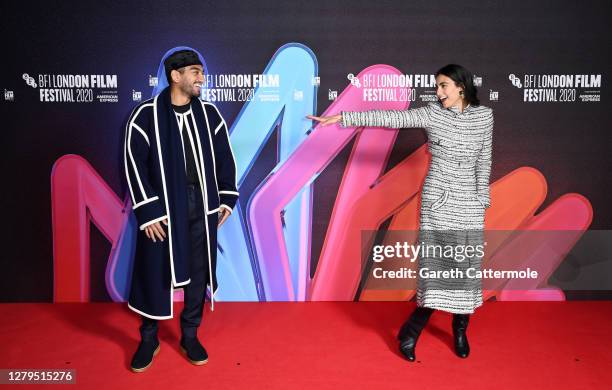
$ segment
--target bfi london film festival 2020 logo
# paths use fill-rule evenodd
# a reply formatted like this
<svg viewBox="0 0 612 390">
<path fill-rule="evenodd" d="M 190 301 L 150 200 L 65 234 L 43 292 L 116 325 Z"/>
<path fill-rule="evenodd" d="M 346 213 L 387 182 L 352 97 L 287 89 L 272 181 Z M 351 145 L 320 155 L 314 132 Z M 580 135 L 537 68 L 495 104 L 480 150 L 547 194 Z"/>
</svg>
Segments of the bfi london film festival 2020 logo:
<svg viewBox="0 0 612 390">
<path fill-rule="evenodd" d="M 520 77 L 513 73 L 508 75 L 508 79 L 514 87 L 523 90 L 523 102 L 527 102 L 531 103 L 538 102 L 562 103 L 585 102 L 601 102 L 601 96 L 602 78 L 601 74 L 525 74 Z"/>
<path fill-rule="evenodd" d="M 23 73 L 22 78 L 27 85 L 32 88 L 38 90 L 38 97 L 40 102 L 49 103 L 90 103 L 94 102 L 107 103 L 116 103 L 119 101 L 118 88 L 118 80 L 117 75 L 113 74 L 39 74 L 34 77 L 27 73 Z"/>
<path fill-rule="evenodd" d="M 401 102 L 409 101 L 413 102 L 417 100 L 424 102 L 434 102 L 438 101 L 436 93 L 436 80 L 434 74 L 367 74 L 360 77 L 350 73 L 346 77 L 353 86 L 362 90 L 362 100 L 372 102 L 378 101 Z M 483 85 L 483 76 L 474 75 L 473 80 L 474 87 L 481 88 Z M 499 91 L 489 90 L 489 101 L 499 101 Z M 337 91 L 329 90 L 329 100 L 334 100 L 337 96 Z"/>
</svg>

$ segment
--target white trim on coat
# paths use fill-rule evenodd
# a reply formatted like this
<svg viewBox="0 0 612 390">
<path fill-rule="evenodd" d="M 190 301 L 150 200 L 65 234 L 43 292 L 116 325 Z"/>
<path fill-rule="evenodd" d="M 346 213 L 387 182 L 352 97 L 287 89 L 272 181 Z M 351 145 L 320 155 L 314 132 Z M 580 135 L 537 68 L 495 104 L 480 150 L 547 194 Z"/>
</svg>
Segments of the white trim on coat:
<svg viewBox="0 0 612 390">
<path fill-rule="evenodd" d="M 134 210 L 143 205 L 159 199 L 159 197 L 157 196 L 153 196 L 155 197 L 150 198 L 133 205 L 132 208 Z"/>
<path fill-rule="evenodd" d="M 191 281 L 190 277 L 187 281 L 179 283 L 180 284 L 175 284 L 174 287 L 177 287 L 184 286 L 190 283 Z"/>
<path fill-rule="evenodd" d="M 234 182 L 236 189 L 238 184 L 237 179 L 237 166 L 234 155 L 229 136 L 229 130 L 227 124 L 224 119 L 219 110 L 214 104 L 207 102 L 200 101 L 203 103 L 201 104 L 207 104 L 212 106 L 217 112 L 222 122 L 225 126 L 225 132 L 233 161 L 234 163 L 235 178 Z"/>
<path fill-rule="evenodd" d="M 211 155 L 213 163 L 213 174 L 215 186 L 218 192 L 218 187 L 219 189 L 216 173 L 216 162 L 214 145 L 213 141 L 211 137 L 210 126 L 210 122 L 209 122 L 205 107 L 202 104 L 202 110 L 203 110 L 206 122 L 207 130 L 207 134 L 209 139 L 211 152 Z M 221 120 L 223 120 L 222 117 Z"/>
<path fill-rule="evenodd" d="M 128 130 L 128 136 L 127 151 L 131 161 L 134 172 L 134 174 L 136 177 L 139 189 L 141 190 L 142 196 L 143 199 L 147 201 L 148 197 L 144 189 L 144 187 L 140 178 L 140 175 L 136 164 L 131 150 L 131 135 L 133 126 L 130 126 Z"/>
<path fill-rule="evenodd" d="M 127 145 L 129 141 L 128 139 L 129 127 L 129 123 L 127 128 L 126 129 L 125 141 L 124 150 L 124 168 L 125 172 L 131 200 L 133 205 L 134 204 L 138 203 L 137 202 L 134 195 L 132 187 L 128 168 L 127 155 Z"/>
<path fill-rule="evenodd" d="M 130 305 L 129 300 L 127 301 L 128 306 L 131 310 L 148 318 L 159 320 L 172 319 L 173 317 L 173 299 L 175 287 L 179 286 L 183 286 L 190 283 L 190 278 L 188 281 L 176 286 L 173 286 L 171 281 L 170 292 L 170 315 L 168 316 L 154 316 L 146 313 Z M 178 289 L 183 289 L 182 287 Z"/>
<path fill-rule="evenodd" d="M 164 199 L 167 213 L 168 221 L 168 232 L 169 250 L 170 266 L 171 270 L 172 282 L 176 286 L 179 282 L 176 281 L 173 262 L 174 258 L 173 256 L 172 233 L 172 225 L 169 205 L 168 204 L 168 200 L 166 183 L 163 162 L 160 139 L 159 132 L 159 127 L 157 111 L 157 103 L 159 95 L 154 97 L 154 121 L 156 140 L 158 151 L 158 155 L 160 166 L 160 170 L 162 181 L 162 185 L 164 193 Z"/>
<path fill-rule="evenodd" d="M 225 209 L 229 210 L 230 214 L 231 214 L 233 210 L 228 206 L 224 204 L 222 204 L 221 203 L 220 208 L 227 208 Z"/>
<path fill-rule="evenodd" d="M 208 203 L 207 191 L 206 174 L 203 160 L 203 156 L 198 127 L 194 116 L 194 121 L 195 133 L 198 145 L 199 155 L 200 162 L 203 176 L 202 175 L 201 188 L 202 190 L 205 215 L 208 216 Z M 214 297 L 212 273 L 210 239 L 210 235 L 208 223 L 208 217 L 205 217 L 204 221 L 206 232 L 207 252 L 208 256 L 209 274 L 209 278 L 211 294 L 211 311 L 214 311 Z M 206 120 L 207 131 L 210 139 L 210 127 L 209 127 L 205 109 L 202 107 Z M 214 149 L 211 143 L 210 148 L 213 153 L 213 163 L 214 161 Z M 215 168 L 213 164 L 213 173 Z"/>
<path fill-rule="evenodd" d="M 181 145 L 183 153 L 184 158 L 185 172 L 186 170 L 186 163 L 185 154 L 184 141 L 182 133 L 182 118 L 181 114 L 175 112 L 178 124 L 180 139 L 181 137 Z"/>
<path fill-rule="evenodd" d="M 149 107 L 154 105 L 154 103 L 148 103 L 136 108 L 132 111 L 131 120 L 127 123 L 126 128 L 126 133 L 124 149 L 124 167 L 128 186 L 132 200 L 132 204 L 137 204 L 133 190 L 128 169 L 127 156 L 127 152 L 130 140 L 131 140 L 128 136 L 131 132 L 131 128 L 132 124 L 134 124 L 136 119 L 140 113 L 145 107 Z M 137 172 L 134 173 L 137 175 Z"/>
<path fill-rule="evenodd" d="M 203 105 L 209 105 L 213 107 L 217 112 L 220 118 L 221 118 L 221 122 L 227 127 L 227 125 L 223 117 L 220 112 L 216 106 L 217 105 L 212 104 L 212 103 L 201 100 L 200 100 Z"/>
<path fill-rule="evenodd" d="M 223 125 L 224 124 L 223 121 L 221 121 L 215 130 L 214 132 L 215 136 L 219 130 L 219 127 L 220 129 Z"/>
<path fill-rule="evenodd" d="M 236 188 L 238 188 L 237 175 L 237 166 L 233 150 L 229 136 L 229 131 L 226 125 L 225 132 L 225 133 L 230 150 L 230 153 L 232 157 L 232 160 L 234 164 L 234 173 L 235 171 L 234 186 Z"/>
<path fill-rule="evenodd" d="M 195 160 L 198 159 L 199 161 L 196 149 L 194 143 L 194 136 L 192 136 L 192 130 L 190 125 L 189 124 L 189 119 L 190 118 L 186 117 L 184 119 L 184 123 L 187 129 L 187 132 L 191 149 L 194 157 L 194 162 L 196 166 L 196 171 L 198 175 L 198 179 L 202 182 L 203 178 L 198 162 Z M 193 122 L 195 127 L 195 117 Z"/>
<path fill-rule="evenodd" d="M 172 297 L 173 299 L 173 295 L 171 292 L 170 297 L 171 295 L 171 306 L 170 315 L 168 316 L 154 316 L 137 309 L 130 305 L 128 300 L 128 306 L 131 310 L 148 318 L 159 320 L 162 320 L 169 319 L 173 318 L 173 310 L 172 305 L 173 307 L 173 302 Z"/>
<path fill-rule="evenodd" d="M 141 128 L 135 123 L 132 123 L 133 128 L 134 127 L 142 134 L 146 141 L 149 146 L 150 146 L 149 138 L 148 137 L 145 131 Z"/>
<path fill-rule="evenodd" d="M 140 225 L 139 229 L 142 231 L 143 230 L 147 227 L 155 223 L 163 220 L 167 218 L 167 216 L 163 216 L 147 222 L 141 225 Z"/>
</svg>

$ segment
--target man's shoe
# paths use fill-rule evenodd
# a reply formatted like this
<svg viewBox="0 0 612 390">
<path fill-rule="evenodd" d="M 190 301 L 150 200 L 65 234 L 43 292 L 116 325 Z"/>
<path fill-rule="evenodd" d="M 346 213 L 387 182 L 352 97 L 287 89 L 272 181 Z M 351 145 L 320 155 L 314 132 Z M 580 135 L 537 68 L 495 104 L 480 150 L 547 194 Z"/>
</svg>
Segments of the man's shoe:
<svg viewBox="0 0 612 390">
<path fill-rule="evenodd" d="M 208 355 L 205 349 L 196 337 L 192 338 L 181 338 L 180 344 L 182 352 L 183 352 L 191 363 L 195 365 L 205 365 L 208 361 Z"/>
<path fill-rule="evenodd" d="M 153 359 L 153 357 L 159 353 L 160 347 L 159 341 L 156 339 L 151 341 L 146 341 L 142 340 L 139 345 L 137 350 L 134 355 L 132 359 L 131 366 L 131 370 L 136 373 L 143 372 L 151 366 Z"/>
</svg>

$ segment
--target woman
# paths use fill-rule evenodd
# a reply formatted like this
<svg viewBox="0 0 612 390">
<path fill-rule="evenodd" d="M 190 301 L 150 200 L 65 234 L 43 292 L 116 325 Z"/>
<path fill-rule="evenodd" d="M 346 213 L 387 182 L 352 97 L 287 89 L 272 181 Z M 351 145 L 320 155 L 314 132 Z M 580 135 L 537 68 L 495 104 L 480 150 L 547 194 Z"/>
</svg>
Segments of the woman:
<svg viewBox="0 0 612 390">
<path fill-rule="evenodd" d="M 491 109 L 480 105 L 472 74 L 461 65 L 449 64 L 436 72 L 437 96 L 439 100 L 424 107 L 405 110 L 374 110 L 362 112 L 343 112 L 337 115 L 324 117 L 307 116 L 324 126 L 340 122 L 341 127 L 352 127 L 425 128 L 428 138 L 428 147 L 432 157 L 428 173 L 423 184 L 421 199 L 419 239 L 421 243 L 427 245 L 483 245 L 484 211 L 490 206 L 489 180 L 491 167 L 493 114 Z M 401 353 L 410 361 L 414 361 L 416 341 L 435 308 L 453 313 L 453 329 L 455 353 L 464 359 L 470 354 L 466 332 L 470 314 L 482 304 L 482 292 L 480 280 L 460 280 L 419 278 L 417 284 L 417 307 L 401 328 L 398 335 Z M 475 255 L 464 261 L 438 253 L 419 257 L 419 269 L 442 270 L 474 268 L 479 269 L 482 256 Z"/>
</svg>

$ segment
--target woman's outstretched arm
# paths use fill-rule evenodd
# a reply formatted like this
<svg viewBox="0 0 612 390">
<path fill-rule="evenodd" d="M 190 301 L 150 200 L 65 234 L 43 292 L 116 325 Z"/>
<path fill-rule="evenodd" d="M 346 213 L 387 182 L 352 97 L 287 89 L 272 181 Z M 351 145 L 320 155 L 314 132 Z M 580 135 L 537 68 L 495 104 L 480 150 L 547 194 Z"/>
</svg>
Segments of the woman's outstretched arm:
<svg viewBox="0 0 612 390">
<path fill-rule="evenodd" d="M 429 120 L 429 107 L 421 107 L 421 108 L 402 110 L 372 110 L 360 112 L 356 111 L 341 111 L 342 118 L 340 122 L 341 126 L 346 127 L 368 126 L 373 127 L 404 128 L 414 128 L 412 127 L 422 128 L 427 127 Z"/>
<path fill-rule="evenodd" d="M 419 108 L 402 110 L 381 110 L 357 111 L 343 111 L 339 114 L 325 117 L 318 117 L 310 115 L 306 117 L 320 122 L 324 126 L 340 122 L 341 127 L 360 127 L 364 126 L 373 127 L 404 128 L 413 128 L 411 127 L 422 128 L 427 127 L 429 123 L 429 107 L 423 107 Z"/>
</svg>

